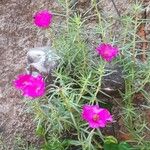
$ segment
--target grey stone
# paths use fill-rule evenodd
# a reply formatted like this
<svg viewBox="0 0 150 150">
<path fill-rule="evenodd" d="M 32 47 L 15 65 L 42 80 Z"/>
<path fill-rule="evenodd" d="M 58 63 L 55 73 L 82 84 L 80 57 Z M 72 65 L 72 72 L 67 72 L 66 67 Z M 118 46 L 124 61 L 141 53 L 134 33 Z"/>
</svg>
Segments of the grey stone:
<svg viewBox="0 0 150 150">
<path fill-rule="evenodd" d="M 118 66 L 120 65 L 115 65 L 109 64 L 106 67 L 106 76 L 103 77 L 102 82 L 102 88 L 101 86 L 102 91 L 111 96 L 117 97 L 121 96 L 119 94 L 119 92 L 124 92 L 125 86 L 124 80 L 123 78 L 123 74 L 122 67 Z M 110 71 L 110 75 L 109 73 Z"/>
<path fill-rule="evenodd" d="M 39 73 L 45 76 L 49 76 L 50 75 L 52 70 L 56 68 L 58 64 L 58 61 L 60 58 L 52 48 L 48 46 L 44 46 L 46 47 L 38 47 L 30 49 L 27 54 L 27 73 L 32 73 L 34 75 L 39 74 Z"/>
</svg>

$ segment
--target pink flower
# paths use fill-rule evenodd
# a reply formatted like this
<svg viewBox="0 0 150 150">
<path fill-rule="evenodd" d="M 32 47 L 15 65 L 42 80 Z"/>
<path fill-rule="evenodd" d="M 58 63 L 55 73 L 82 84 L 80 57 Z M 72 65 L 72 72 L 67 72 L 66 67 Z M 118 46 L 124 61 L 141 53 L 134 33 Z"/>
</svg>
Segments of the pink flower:
<svg viewBox="0 0 150 150">
<path fill-rule="evenodd" d="M 83 107 L 82 114 L 82 118 L 88 122 L 90 127 L 93 128 L 97 128 L 101 127 L 101 128 L 105 127 L 108 122 L 112 122 L 113 121 L 112 116 L 108 110 L 104 108 L 99 108 L 99 106 L 97 105 L 91 106 L 93 105 L 84 105 Z"/>
<path fill-rule="evenodd" d="M 45 92 L 45 83 L 41 75 L 35 76 L 37 77 L 27 74 L 23 75 L 22 73 L 22 75 L 18 75 L 17 79 L 16 80 L 15 79 L 13 83 L 17 90 L 18 89 L 22 91 L 24 96 L 30 97 L 34 98 L 43 96 Z"/>
<path fill-rule="evenodd" d="M 46 10 L 44 10 L 37 12 L 34 16 L 34 22 L 36 26 L 43 28 L 48 28 L 50 25 L 52 21 L 53 15 L 52 13 Z"/>
<path fill-rule="evenodd" d="M 103 43 L 99 45 L 96 49 L 98 53 L 105 61 L 109 62 L 113 60 L 118 54 L 118 50 L 119 51 L 117 47 L 113 47 L 112 45 Z"/>
</svg>

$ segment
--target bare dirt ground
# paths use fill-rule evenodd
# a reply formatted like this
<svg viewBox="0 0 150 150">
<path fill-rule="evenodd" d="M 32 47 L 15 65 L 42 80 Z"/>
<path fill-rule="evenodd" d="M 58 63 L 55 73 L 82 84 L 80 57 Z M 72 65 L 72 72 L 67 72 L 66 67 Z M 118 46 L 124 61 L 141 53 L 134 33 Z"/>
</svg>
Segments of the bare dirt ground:
<svg viewBox="0 0 150 150">
<path fill-rule="evenodd" d="M 41 9 L 45 9 L 53 7 L 53 2 L 52 0 L 49 2 L 45 0 L 34 1 L 28 0 L 0 0 L 0 141 L 6 146 L 5 149 L 14 149 L 13 144 L 16 136 L 21 134 L 23 138 L 31 143 L 38 143 L 38 139 L 36 137 L 34 132 L 35 128 L 31 115 L 24 113 L 26 107 L 22 100 L 23 99 L 17 91 L 12 87 L 12 82 L 17 74 L 25 72 L 26 58 L 26 54 L 29 48 L 40 46 L 45 46 L 49 41 L 45 35 L 45 31 L 42 30 L 35 27 L 32 19 L 33 13 Z M 3 149 L 1 143 L 0 145 L 0 149 Z"/>
</svg>

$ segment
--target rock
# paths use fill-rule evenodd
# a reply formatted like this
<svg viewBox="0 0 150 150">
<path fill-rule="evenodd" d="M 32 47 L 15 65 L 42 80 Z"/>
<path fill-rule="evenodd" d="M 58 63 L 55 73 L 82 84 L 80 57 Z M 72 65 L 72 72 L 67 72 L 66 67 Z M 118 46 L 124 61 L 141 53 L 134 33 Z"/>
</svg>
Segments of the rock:
<svg viewBox="0 0 150 150">
<path fill-rule="evenodd" d="M 150 88 L 150 83 L 149 82 L 145 84 L 144 88 L 145 94 L 149 94 Z"/>
<path fill-rule="evenodd" d="M 118 65 L 114 65 L 108 64 L 106 67 L 106 74 L 112 71 L 112 73 L 107 75 L 108 76 L 104 76 L 104 78 L 102 80 L 102 88 L 101 86 L 102 91 L 109 95 L 116 97 L 117 97 L 121 96 L 119 95 L 119 91 L 124 92 L 125 87 L 124 83 L 125 84 L 124 82 L 122 68 Z"/>
<path fill-rule="evenodd" d="M 51 71 L 57 67 L 58 63 L 58 61 L 60 58 L 53 49 L 50 49 L 52 48 L 47 46 L 45 47 L 38 47 L 30 49 L 28 53 L 27 54 L 27 73 L 30 73 L 34 75 L 39 74 L 39 73 L 46 77 L 48 77 L 51 73 Z"/>
</svg>

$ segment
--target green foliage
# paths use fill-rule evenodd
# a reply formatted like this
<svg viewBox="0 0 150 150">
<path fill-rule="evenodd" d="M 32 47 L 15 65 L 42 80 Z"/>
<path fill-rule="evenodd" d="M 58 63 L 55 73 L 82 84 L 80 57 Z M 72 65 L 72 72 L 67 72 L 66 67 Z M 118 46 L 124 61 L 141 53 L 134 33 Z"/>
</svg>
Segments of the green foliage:
<svg viewBox="0 0 150 150">
<path fill-rule="evenodd" d="M 94 50 L 96 45 L 92 46 L 87 41 L 88 35 L 92 33 L 92 42 L 98 44 L 100 40 L 98 37 L 102 37 L 102 42 L 108 42 L 120 46 L 120 56 L 111 64 L 119 64 L 123 69 L 125 84 L 125 92 L 121 93 L 122 99 L 121 103 L 117 102 L 120 106 L 121 110 L 118 115 L 123 119 L 125 128 L 132 134 L 133 138 L 130 142 L 136 149 L 134 150 L 144 149 L 142 150 L 149 148 L 149 142 L 145 140 L 143 133 L 150 130 L 147 126 L 147 123 L 144 122 L 140 113 L 133 104 L 133 98 L 135 93 L 142 92 L 147 100 L 149 101 L 149 94 L 144 89 L 145 85 L 150 82 L 150 61 L 148 60 L 146 64 L 140 62 L 135 58 L 140 55 L 136 45 L 138 39 L 137 30 L 142 22 L 135 17 L 141 10 L 141 4 L 137 3 L 133 6 L 133 12 L 129 12 L 130 15 L 125 15 L 118 19 L 121 30 L 121 35 L 119 33 L 112 34 L 114 30 L 112 20 L 102 17 L 97 5 L 96 1 L 92 1 L 92 7 L 95 11 L 97 18 L 97 24 L 88 31 L 86 28 L 87 22 L 86 24 L 87 19 L 80 15 L 72 12 L 69 7 L 70 4 L 68 0 L 58 0 L 58 1 L 64 9 L 66 13 L 65 15 L 66 19 L 63 24 L 59 28 L 59 34 L 54 34 L 58 28 L 52 27 L 52 47 L 56 49 L 61 58 L 58 67 L 53 72 L 54 81 L 50 86 L 47 96 L 39 101 L 30 103 L 35 116 L 35 120 L 37 124 L 36 132 L 38 136 L 44 137 L 45 143 L 42 150 L 66 150 L 73 146 L 79 147 L 79 149 L 86 150 L 99 150 L 104 148 L 104 150 L 129 150 L 134 149 L 126 142 L 118 142 L 117 139 L 111 136 L 105 137 L 103 130 L 97 129 L 90 130 L 87 125 L 81 118 L 81 111 L 83 104 L 101 104 L 104 106 L 109 105 L 100 99 L 99 100 L 98 95 L 101 91 L 101 86 L 103 77 L 113 72 L 105 70 L 106 63 L 101 59 L 93 54 L 96 52 Z M 115 36 L 119 34 L 119 39 Z M 150 109 L 148 105 L 146 109 Z"/>
<path fill-rule="evenodd" d="M 133 150 L 133 148 L 131 148 L 131 147 L 128 143 L 124 142 L 122 142 L 118 144 L 111 143 L 109 144 L 104 144 L 104 150 Z"/>
<path fill-rule="evenodd" d="M 43 146 L 41 150 L 67 150 L 68 146 L 69 146 L 69 142 L 66 140 L 67 141 L 63 140 L 65 141 L 61 141 L 56 137 L 54 137 L 51 139 L 44 145 Z"/>
<path fill-rule="evenodd" d="M 45 132 L 45 129 L 41 126 L 43 125 L 38 125 L 36 130 L 36 134 L 39 136 L 44 136 Z"/>
<path fill-rule="evenodd" d="M 105 137 L 104 143 L 107 144 L 117 144 L 118 142 L 116 138 L 112 136 L 109 136 Z"/>
<path fill-rule="evenodd" d="M 104 150 L 133 150 L 133 148 L 131 148 L 131 146 L 126 142 L 122 142 L 118 143 L 117 139 L 115 137 L 111 136 L 107 136 L 105 139 L 104 144 Z"/>
</svg>

